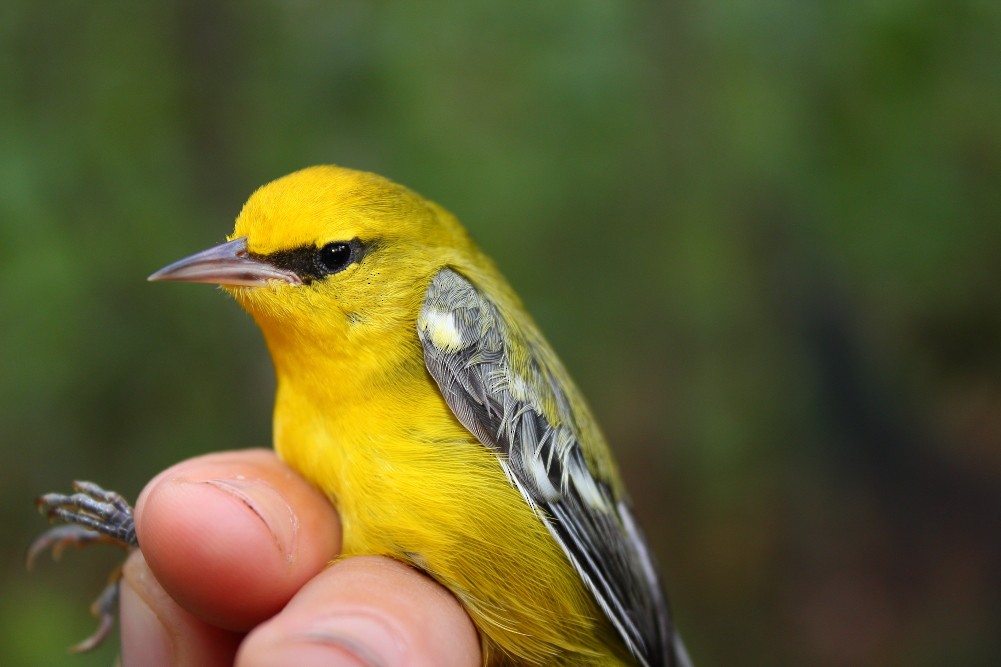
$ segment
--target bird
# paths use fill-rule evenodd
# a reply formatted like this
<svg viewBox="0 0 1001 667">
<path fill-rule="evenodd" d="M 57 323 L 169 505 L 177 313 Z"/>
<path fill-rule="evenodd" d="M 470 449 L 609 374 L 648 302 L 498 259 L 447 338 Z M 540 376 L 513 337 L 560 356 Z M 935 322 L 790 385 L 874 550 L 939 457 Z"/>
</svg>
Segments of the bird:
<svg viewBox="0 0 1001 667">
<path fill-rule="evenodd" d="M 246 201 L 226 242 L 172 263 L 151 275 L 148 280 L 219 284 L 252 316 L 264 336 L 277 376 L 272 440 L 279 456 L 335 502 L 343 524 L 343 556 L 384 555 L 411 565 L 445 586 L 461 603 L 479 631 L 484 665 L 687 667 L 692 663 L 673 622 L 652 554 L 640 529 L 607 442 L 579 390 L 510 285 L 454 216 L 432 201 L 380 175 L 323 164 L 303 169 L 263 185 Z M 75 520 L 56 496 L 46 500 L 63 519 Z M 85 530 L 107 533 L 106 521 L 91 518 Z M 103 491 L 94 484 L 89 493 L 104 501 Z"/>
</svg>

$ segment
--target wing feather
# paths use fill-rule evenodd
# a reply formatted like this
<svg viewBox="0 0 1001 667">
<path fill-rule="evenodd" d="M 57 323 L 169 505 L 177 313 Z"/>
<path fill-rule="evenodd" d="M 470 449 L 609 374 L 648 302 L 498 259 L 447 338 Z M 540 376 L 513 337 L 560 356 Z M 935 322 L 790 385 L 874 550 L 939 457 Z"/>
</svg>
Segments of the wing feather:
<svg viewBox="0 0 1001 667">
<path fill-rule="evenodd" d="M 451 269 L 442 269 L 431 281 L 417 324 L 427 367 L 457 419 L 486 446 L 496 451 L 509 479 L 544 522 L 634 656 L 648 667 L 687 664 L 687 656 L 671 625 L 668 609 L 648 550 L 625 501 L 617 497 L 614 482 L 589 465 L 584 446 L 599 447 L 601 442 L 583 442 L 579 424 L 591 421 L 568 397 L 569 383 L 558 362 L 529 322 L 511 326 L 504 312 L 463 276 Z"/>
</svg>

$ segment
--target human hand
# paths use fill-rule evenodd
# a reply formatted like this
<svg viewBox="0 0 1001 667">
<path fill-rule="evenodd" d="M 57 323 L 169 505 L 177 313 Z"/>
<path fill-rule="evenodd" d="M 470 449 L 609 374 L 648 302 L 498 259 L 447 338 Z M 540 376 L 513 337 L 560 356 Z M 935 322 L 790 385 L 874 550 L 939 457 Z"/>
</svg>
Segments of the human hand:
<svg viewBox="0 0 1001 667">
<path fill-rule="evenodd" d="M 180 665 L 258 667 L 283 665 L 472 667 L 482 664 L 476 628 L 454 597 L 444 588 L 408 566 L 385 557 L 354 557 L 326 565 L 338 555 L 342 544 L 338 514 L 324 496 L 265 449 L 212 454 L 185 461 L 158 475 L 142 492 L 135 508 L 136 528 L 142 552 L 134 552 L 125 565 L 121 593 L 122 667 Z"/>
</svg>

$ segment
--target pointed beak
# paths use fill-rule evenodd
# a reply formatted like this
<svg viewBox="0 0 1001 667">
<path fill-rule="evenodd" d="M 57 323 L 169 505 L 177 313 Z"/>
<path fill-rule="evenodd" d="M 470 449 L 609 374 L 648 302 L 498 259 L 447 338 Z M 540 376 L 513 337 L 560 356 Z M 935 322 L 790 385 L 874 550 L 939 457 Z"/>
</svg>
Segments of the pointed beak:
<svg viewBox="0 0 1001 667">
<path fill-rule="evenodd" d="M 148 281 L 169 281 L 206 283 L 230 286 L 249 286 L 254 287 L 265 286 L 271 281 L 278 281 L 290 284 L 302 284 L 302 279 L 294 272 L 274 266 L 265 260 L 251 255 L 247 249 L 246 237 L 241 237 L 195 254 L 168 265 L 148 277 Z"/>
</svg>

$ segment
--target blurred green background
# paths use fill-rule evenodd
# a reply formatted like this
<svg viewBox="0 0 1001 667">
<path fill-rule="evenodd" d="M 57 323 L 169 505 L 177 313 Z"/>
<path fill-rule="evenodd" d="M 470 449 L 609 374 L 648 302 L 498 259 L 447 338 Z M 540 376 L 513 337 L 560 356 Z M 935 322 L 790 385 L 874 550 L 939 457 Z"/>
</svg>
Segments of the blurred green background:
<svg viewBox="0 0 1001 667">
<path fill-rule="evenodd" d="M 304 165 L 331 162 L 380 172 L 437 200 L 456 213 L 507 273 L 587 394 L 613 443 L 659 558 L 680 626 L 699 665 L 994 665 L 1001 655 L 1001 71 L 1001 2 L 967 0 L 574 2 L 234 2 L 86 3 L 16 1 L 0 7 L 0 472 L 0 648 L 8 665 L 108 665 L 116 650 L 70 659 L 63 648 L 93 628 L 85 609 L 118 554 L 74 551 L 25 573 L 23 549 L 46 524 L 32 509 L 34 496 L 89 478 L 133 496 L 168 464 L 205 451 L 268 444 L 273 372 L 253 323 L 228 298 L 207 286 L 149 285 L 145 275 L 171 261 L 220 241 L 253 188 Z"/>
</svg>

